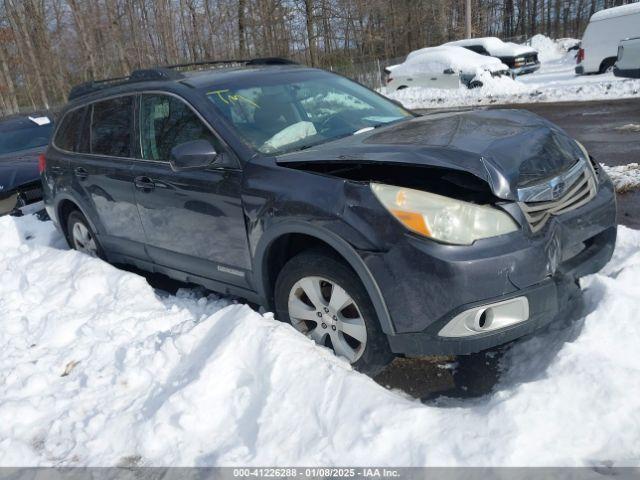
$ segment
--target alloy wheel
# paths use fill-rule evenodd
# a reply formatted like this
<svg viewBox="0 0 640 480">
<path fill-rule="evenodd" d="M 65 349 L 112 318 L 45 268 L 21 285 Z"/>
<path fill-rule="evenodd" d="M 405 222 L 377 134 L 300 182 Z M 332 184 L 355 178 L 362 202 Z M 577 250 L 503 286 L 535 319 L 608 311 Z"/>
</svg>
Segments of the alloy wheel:
<svg viewBox="0 0 640 480">
<path fill-rule="evenodd" d="M 288 311 L 292 326 L 314 340 L 317 344 L 332 348 L 337 355 L 345 358 L 351 363 L 356 362 L 362 355 L 366 347 L 367 337 L 366 324 L 354 299 L 348 294 L 346 290 L 335 282 L 318 276 L 309 276 L 301 279 L 294 284 L 290 292 L 288 302 Z"/>
<path fill-rule="evenodd" d="M 82 223 L 78 222 L 73 225 L 72 232 L 72 236 L 74 245 L 77 250 L 90 256 L 95 257 L 99 256 L 96 242 L 92 234 L 86 226 Z"/>
</svg>

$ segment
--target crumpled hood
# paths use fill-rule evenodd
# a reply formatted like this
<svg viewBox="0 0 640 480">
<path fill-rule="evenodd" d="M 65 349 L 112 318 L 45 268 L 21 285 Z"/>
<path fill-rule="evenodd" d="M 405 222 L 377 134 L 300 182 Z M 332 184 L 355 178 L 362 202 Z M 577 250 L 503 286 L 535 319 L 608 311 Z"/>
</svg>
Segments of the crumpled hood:
<svg viewBox="0 0 640 480">
<path fill-rule="evenodd" d="M 361 134 L 355 135 L 306 150 L 280 156 L 277 160 L 279 164 L 292 164 L 338 162 L 404 164 L 431 166 L 466 171 L 486 181 L 495 195 L 502 199 L 517 200 L 517 188 L 544 182 L 569 169 L 583 156 L 580 149 L 572 139 L 558 127 L 533 113 L 523 110 L 482 110 L 480 111 L 452 112 L 429 115 Z"/>
<path fill-rule="evenodd" d="M 44 148 L 38 148 L 23 151 L 0 155 L 0 197 L 20 186 L 39 180 L 38 161 L 38 155 L 44 151 Z"/>
</svg>

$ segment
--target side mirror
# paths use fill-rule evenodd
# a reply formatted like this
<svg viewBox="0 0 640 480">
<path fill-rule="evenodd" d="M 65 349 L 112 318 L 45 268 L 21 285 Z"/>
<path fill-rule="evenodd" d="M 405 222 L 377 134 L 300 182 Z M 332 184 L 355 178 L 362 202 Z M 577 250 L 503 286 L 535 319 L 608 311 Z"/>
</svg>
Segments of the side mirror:
<svg viewBox="0 0 640 480">
<path fill-rule="evenodd" d="M 448 75 L 455 74 L 455 71 L 451 68 L 447 68 L 447 69 L 443 71 L 443 73 Z"/>
<path fill-rule="evenodd" d="M 213 163 L 218 155 L 213 146 L 206 140 L 195 140 L 176 145 L 171 151 L 171 158 L 170 162 L 171 168 L 175 171 L 198 169 L 206 167 Z"/>
</svg>

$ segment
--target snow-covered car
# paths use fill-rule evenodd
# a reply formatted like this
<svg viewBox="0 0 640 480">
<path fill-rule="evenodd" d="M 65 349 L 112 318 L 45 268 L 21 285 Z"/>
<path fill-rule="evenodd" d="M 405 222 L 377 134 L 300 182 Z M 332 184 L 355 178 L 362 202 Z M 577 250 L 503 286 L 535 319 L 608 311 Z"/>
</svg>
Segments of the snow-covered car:
<svg viewBox="0 0 640 480">
<path fill-rule="evenodd" d="M 575 74 L 604 73 L 613 69 L 617 56 L 617 51 L 620 41 L 627 38 L 634 38 L 640 36 L 640 3 L 635 3 L 597 11 L 592 15 L 583 35 L 575 69 Z"/>
<path fill-rule="evenodd" d="M 490 56 L 499 59 L 502 63 L 506 64 L 514 75 L 520 75 L 534 72 L 540 68 L 540 63 L 538 59 L 538 52 L 535 48 L 510 42 L 504 42 L 496 37 L 485 37 L 481 38 L 466 39 L 445 43 L 444 46 L 459 46 L 470 50 L 481 55 Z"/>
<path fill-rule="evenodd" d="M 621 77 L 640 78 L 640 37 L 626 39 L 620 42 L 618 49 L 617 61 L 614 68 L 614 75 Z"/>
<path fill-rule="evenodd" d="M 22 207 L 42 200 L 42 190 L 38 167 L 39 155 L 43 153 L 49 141 L 53 128 L 53 123 L 49 116 L 40 114 L 14 116 L 0 120 L 0 215 L 11 213 L 18 213 Z"/>
<path fill-rule="evenodd" d="M 385 69 L 387 76 L 387 93 L 409 87 L 419 87 L 445 89 L 456 89 L 463 85 L 469 88 L 481 87 L 483 84 L 480 78 L 484 75 L 499 76 L 509 75 L 509 68 L 497 59 L 480 55 L 464 48 L 452 46 L 446 46 L 425 48 L 411 52 L 402 64 L 390 66 Z"/>
</svg>

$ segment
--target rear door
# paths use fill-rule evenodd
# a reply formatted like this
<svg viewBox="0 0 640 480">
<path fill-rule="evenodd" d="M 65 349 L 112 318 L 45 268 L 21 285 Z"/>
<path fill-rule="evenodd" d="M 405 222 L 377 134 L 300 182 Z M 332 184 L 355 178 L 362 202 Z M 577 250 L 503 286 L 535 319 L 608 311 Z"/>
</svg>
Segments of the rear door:
<svg viewBox="0 0 640 480">
<path fill-rule="evenodd" d="M 242 173 L 232 153 L 227 151 L 200 115 L 182 99 L 167 93 L 142 94 L 139 110 L 139 130 L 142 159 L 136 162 L 133 170 L 138 208 L 146 236 L 147 251 L 154 263 L 185 272 L 240 286 L 247 286 L 246 275 L 250 268 L 250 258 L 241 198 Z M 208 168 L 179 172 L 173 171 L 169 163 L 172 148 L 182 143 L 202 139 L 209 141 L 220 154 L 218 160 Z"/>
<path fill-rule="evenodd" d="M 131 157 L 134 147 L 134 107 L 137 96 L 129 95 L 100 101 L 89 105 L 83 131 L 78 154 L 70 156 L 70 170 L 73 177 L 73 190 L 83 198 L 87 214 L 92 216 L 102 244 L 107 251 L 143 259 L 147 259 L 144 245 L 145 237 L 135 200 Z"/>
</svg>

